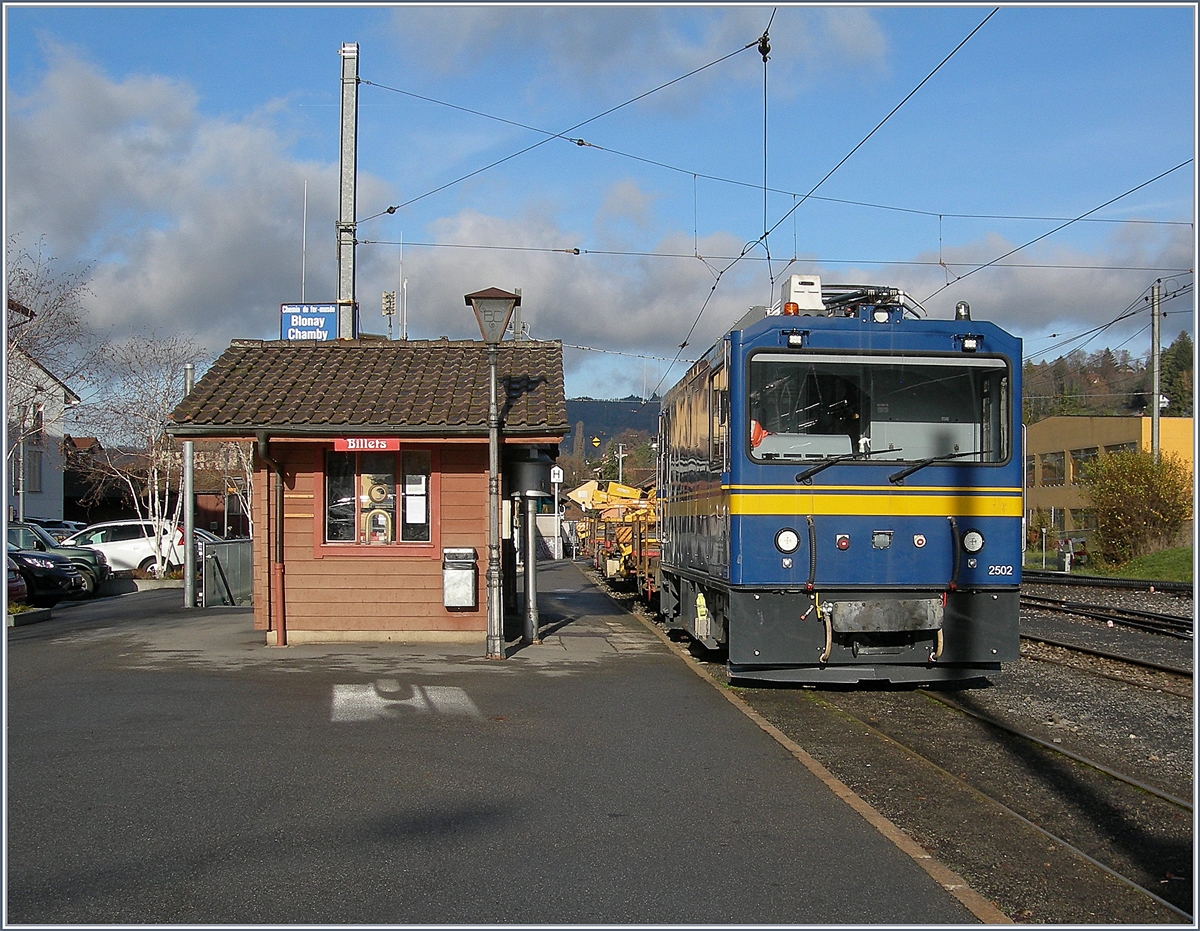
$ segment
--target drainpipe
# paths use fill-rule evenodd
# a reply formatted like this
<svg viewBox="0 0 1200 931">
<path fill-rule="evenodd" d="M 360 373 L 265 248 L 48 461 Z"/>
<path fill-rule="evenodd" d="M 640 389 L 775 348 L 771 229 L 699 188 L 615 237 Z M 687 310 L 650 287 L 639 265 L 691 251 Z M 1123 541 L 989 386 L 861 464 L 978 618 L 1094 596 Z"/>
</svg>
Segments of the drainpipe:
<svg viewBox="0 0 1200 931">
<path fill-rule="evenodd" d="M 284 524 L 283 512 L 284 490 L 284 478 L 282 466 L 268 455 L 269 442 L 266 431 L 257 431 L 257 457 L 274 472 L 275 493 L 274 498 L 274 546 L 268 598 L 268 610 L 271 603 L 270 592 L 273 592 L 277 609 L 276 630 L 276 645 L 282 647 L 287 645 L 284 588 L 284 540 L 283 536 Z"/>
</svg>

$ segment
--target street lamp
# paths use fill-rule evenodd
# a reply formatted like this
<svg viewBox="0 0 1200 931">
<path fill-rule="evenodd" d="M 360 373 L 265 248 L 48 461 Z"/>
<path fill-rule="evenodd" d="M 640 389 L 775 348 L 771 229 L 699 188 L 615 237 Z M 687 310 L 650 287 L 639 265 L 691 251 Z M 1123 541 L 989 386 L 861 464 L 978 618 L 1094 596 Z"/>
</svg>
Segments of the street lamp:
<svg viewBox="0 0 1200 931">
<path fill-rule="evenodd" d="M 499 505 L 500 507 L 497 384 L 498 345 L 509 323 L 514 307 L 520 304 L 520 296 L 494 287 L 465 295 L 465 302 L 472 307 L 478 322 L 482 337 L 486 345 L 489 365 L 489 478 L 488 525 L 487 608 L 487 658 L 504 659 L 503 625 L 501 587 Z"/>
</svg>

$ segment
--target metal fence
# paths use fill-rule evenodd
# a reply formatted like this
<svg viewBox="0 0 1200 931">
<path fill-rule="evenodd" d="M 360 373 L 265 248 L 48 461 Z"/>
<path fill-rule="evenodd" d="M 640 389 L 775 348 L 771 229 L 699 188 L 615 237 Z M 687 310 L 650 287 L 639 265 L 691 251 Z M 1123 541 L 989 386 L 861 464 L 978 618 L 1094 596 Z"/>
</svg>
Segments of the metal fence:
<svg viewBox="0 0 1200 931">
<path fill-rule="evenodd" d="M 244 605 L 252 603 L 253 571 L 252 544 L 251 539 L 237 539 L 216 543 L 200 543 L 201 577 L 202 581 L 199 596 L 199 607 Z"/>
</svg>

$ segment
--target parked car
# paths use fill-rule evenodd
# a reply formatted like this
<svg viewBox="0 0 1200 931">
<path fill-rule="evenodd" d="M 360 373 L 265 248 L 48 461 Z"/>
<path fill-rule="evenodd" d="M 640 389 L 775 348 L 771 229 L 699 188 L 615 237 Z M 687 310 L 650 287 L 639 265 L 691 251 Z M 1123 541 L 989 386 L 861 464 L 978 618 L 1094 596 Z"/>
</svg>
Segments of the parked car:
<svg viewBox="0 0 1200 931">
<path fill-rule="evenodd" d="M 101 584 L 110 577 L 112 570 L 104 554 L 89 548 L 61 543 L 54 539 L 46 529 L 34 523 L 10 522 L 8 526 L 8 542 L 25 551 L 49 553 L 67 558 L 79 571 L 84 579 L 84 595 L 92 595 Z"/>
<path fill-rule="evenodd" d="M 37 607 L 50 607 L 64 599 L 81 594 L 84 589 L 84 580 L 78 569 L 65 557 L 46 552 L 21 550 L 8 542 L 8 555 L 18 566 L 27 586 L 29 603 Z"/>
<path fill-rule="evenodd" d="M 69 536 L 85 528 L 88 524 L 75 521 L 26 517 L 25 522 L 41 526 L 51 537 L 60 542 Z"/>
<path fill-rule="evenodd" d="M 29 591 L 27 583 L 21 573 L 19 565 L 12 557 L 7 556 L 7 600 L 9 605 L 22 604 L 26 602 L 29 596 Z"/>
<path fill-rule="evenodd" d="M 113 571 L 126 571 L 136 569 L 148 571 L 155 566 L 154 538 L 157 532 L 168 569 L 182 566 L 184 559 L 182 528 L 164 522 L 155 530 L 154 522 L 147 520 L 120 520 L 94 524 L 66 539 L 64 545 L 85 547 L 104 553 Z"/>
</svg>

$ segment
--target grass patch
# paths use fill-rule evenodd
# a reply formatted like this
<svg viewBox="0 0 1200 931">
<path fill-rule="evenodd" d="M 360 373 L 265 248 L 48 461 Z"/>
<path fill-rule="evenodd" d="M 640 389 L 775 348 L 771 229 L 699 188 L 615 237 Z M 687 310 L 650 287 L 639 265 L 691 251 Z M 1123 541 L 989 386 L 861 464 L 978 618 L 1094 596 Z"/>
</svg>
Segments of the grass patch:
<svg viewBox="0 0 1200 931">
<path fill-rule="evenodd" d="M 1193 582 L 1193 547 L 1176 547 L 1139 557 L 1117 568 L 1110 568 L 1098 574 L 1119 578 L 1141 579 L 1150 581 Z"/>
</svg>

